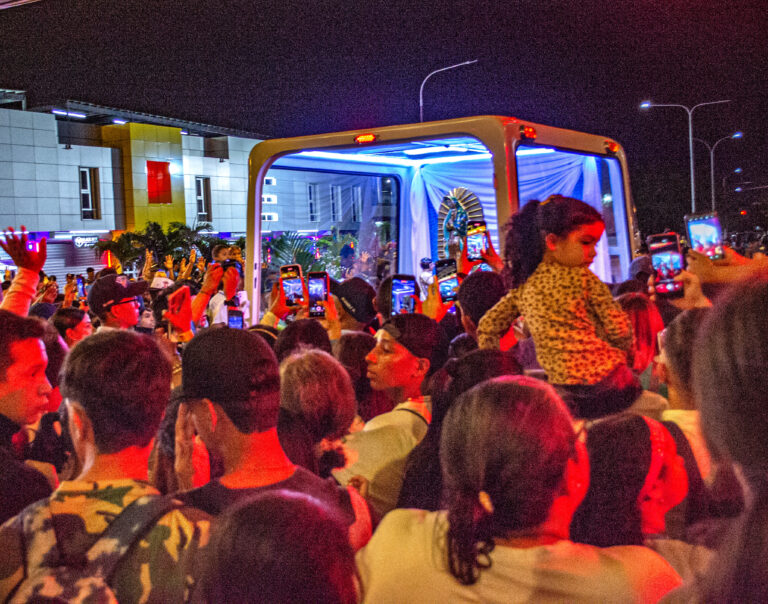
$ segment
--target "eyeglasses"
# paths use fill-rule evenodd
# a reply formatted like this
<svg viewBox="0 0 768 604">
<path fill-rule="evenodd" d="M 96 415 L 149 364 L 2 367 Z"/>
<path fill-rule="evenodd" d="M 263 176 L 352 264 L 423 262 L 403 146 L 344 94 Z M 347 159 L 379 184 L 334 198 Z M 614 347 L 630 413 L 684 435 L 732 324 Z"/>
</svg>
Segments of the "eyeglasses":
<svg viewBox="0 0 768 604">
<path fill-rule="evenodd" d="M 120 305 L 125 304 L 134 303 L 138 304 L 138 301 L 136 297 L 132 297 L 116 302 L 115 302 L 108 307 L 111 308 Z"/>
</svg>

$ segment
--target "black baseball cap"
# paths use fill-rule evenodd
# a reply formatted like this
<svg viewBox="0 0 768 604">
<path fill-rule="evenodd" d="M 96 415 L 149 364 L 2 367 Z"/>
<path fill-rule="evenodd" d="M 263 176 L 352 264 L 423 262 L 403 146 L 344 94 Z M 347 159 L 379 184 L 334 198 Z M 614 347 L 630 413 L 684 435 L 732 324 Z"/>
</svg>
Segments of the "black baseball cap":
<svg viewBox="0 0 768 604">
<path fill-rule="evenodd" d="M 125 299 L 138 296 L 144 293 L 148 287 L 148 283 L 142 280 L 138 281 L 130 281 L 126 275 L 109 274 L 94 281 L 88 294 L 88 307 L 98 316 L 102 316 L 116 303 L 120 302 Z"/>
</svg>

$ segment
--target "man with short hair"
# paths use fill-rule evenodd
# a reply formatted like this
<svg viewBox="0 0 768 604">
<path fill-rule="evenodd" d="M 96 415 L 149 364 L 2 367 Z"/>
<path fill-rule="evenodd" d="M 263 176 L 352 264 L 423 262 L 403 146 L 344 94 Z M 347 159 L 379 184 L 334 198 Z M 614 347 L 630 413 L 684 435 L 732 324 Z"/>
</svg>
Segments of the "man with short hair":
<svg viewBox="0 0 768 604">
<path fill-rule="evenodd" d="M 139 321 L 139 311 L 140 305 L 136 297 L 144 293 L 148 285 L 146 281 L 139 281 L 131 282 L 125 275 L 109 274 L 99 278 L 94 282 L 88 295 L 88 305 L 91 311 L 97 315 L 101 321 L 101 329 L 105 327 L 115 329 L 133 329 Z"/>
<path fill-rule="evenodd" d="M 442 329 L 433 319 L 420 314 L 402 314 L 391 317 L 376 334 L 376 345 L 366 358 L 368 365 L 367 376 L 373 389 L 386 392 L 396 405 L 392 411 L 377 416 L 368 421 L 363 430 L 347 436 L 344 443 L 348 465 L 334 471 L 334 476 L 342 485 L 356 476 L 363 476 L 369 483 L 367 499 L 378 514 L 383 515 L 395 507 L 403 479 L 406 459 L 411 450 L 423 439 L 431 422 L 431 399 L 422 394 L 422 388 L 427 378 L 441 368 L 447 354 L 447 343 Z"/>
<path fill-rule="evenodd" d="M 84 339 L 71 352 L 62 371 L 61 388 L 67 410 L 69 434 L 83 471 L 76 480 L 62 482 L 53 494 L 0 527 L 0 550 L 4 559 L 0 569 L 0 601 L 4 601 L 21 583 L 30 558 L 39 560 L 53 555 L 52 551 L 34 551 L 35 543 L 48 543 L 48 537 L 25 544 L 23 527 L 31 523 L 40 527 L 37 532 L 50 531 L 60 557 L 48 564 L 80 565 L 88 551 L 122 512 L 136 502 L 139 508 L 160 493 L 147 483 L 148 461 L 153 441 L 170 395 L 171 365 L 153 339 L 127 330 L 107 330 Z M 129 543 L 116 542 L 113 549 L 125 552 L 107 581 L 119 602 L 184 602 L 194 578 L 193 570 L 200 548 L 207 543 L 210 518 L 199 510 L 182 508 L 165 513 L 152 523 L 139 542 L 129 548 Z"/>
<path fill-rule="evenodd" d="M 0 523 L 15 515 L 28 505 L 50 494 L 51 488 L 44 475 L 22 462 L 22 452 L 26 441 L 22 426 L 35 423 L 48 408 L 48 395 L 53 390 L 45 374 L 48 361 L 43 341 L 44 329 L 39 320 L 21 317 L 9 311 L 0 310 Z"/>
<path fill-rule="evenodd" d="M 264 339 L 248 331 L 224 327 L 199 334 L 184 349 L 182 357 L 182 386 L 184 402 L 179 409 L 179 422 L 189 419 L 210 452 L 222 459 L 225 470 L 224 475 L 202 487 L 184 493 L 181 498 L 187 503 L 215 515 L 245 497 L 273 489 L 288 489 L 308 494 L 337 509 L 349 524 L 353 524 L 359 504 L 365 505 L 354 491 L 341 488 L 331 479 L 325 480 L 290 461 L 279 442 L 277 431 L 277 422 L 280 403 L 280 382 L 278 364 L 274 353 Z M 186 427 L 186 442 L 177 450 L 176 467 L 191 467 L 191 455 L 194 432 L 189 423 Z"/>
</svg>

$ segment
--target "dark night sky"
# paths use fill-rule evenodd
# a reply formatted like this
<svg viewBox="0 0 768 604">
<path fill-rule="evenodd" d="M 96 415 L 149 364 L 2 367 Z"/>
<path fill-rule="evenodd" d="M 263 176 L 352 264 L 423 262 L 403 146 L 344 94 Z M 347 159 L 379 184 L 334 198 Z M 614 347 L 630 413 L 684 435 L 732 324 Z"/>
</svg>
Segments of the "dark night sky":
<svg viewBox="0 0 768 604">
<path fill-rule="evenodd" d="M 641 100 L 692 105 L 705 101 L 732 99 L 733 104 L 696 110 L 694 135 L 711 142 L 738 129 L 746 132 L 743 141 L 723 141 L 716 151 L 717 189 L 728 170 L 742 165 L 745 180 L 768 185 L 765 151 L 768 143 L 768 9 L 764 0 L 638 0 L 451 2 L 353 2 L 314 0 L 272 2 L 167 0 L 44 0 L 0 12 L 0 87 L 26 89 L 32 106 L 69 98 L 281 136 L 287 136 L 418 121 L 418 91 L 422 78 L 434 69 L 477 57 L 480 63 L 434 76 L 425 87 L 425 119 L 438 119 L 480 114 L 499 114 L 606 135 L 623 142 L 629 158 L 633 193 L 645 231 L 676 225 L 690 205 L 686 114 L 682 109 L 638 110 Z M 709 157 L 703 145 L 697 144 L 697 192 L 701 208 L 709 205 Z M 759 196 L 759 192 L 721 197 L 724 209 Z"/>
</svg>

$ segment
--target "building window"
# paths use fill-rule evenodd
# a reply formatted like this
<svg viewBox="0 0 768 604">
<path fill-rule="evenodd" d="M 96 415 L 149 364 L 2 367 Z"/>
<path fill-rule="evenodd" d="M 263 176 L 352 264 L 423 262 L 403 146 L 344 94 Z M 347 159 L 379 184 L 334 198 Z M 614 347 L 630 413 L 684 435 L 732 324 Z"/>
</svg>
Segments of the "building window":
<svg viewBox="0 0 768 604">
<path fill-rule="evenodd" d="M 151 204 L 168 204 L 172 203 L 170 171 L 170 162 L 146 161 L 147 173 L 147 182 L 148 202 Z"/>
<path fill-rule="evenodd" d="M 362 188 L 358 186 L 354 186 L 352 190 L 352 222 L 361 222 L 362 212 Z"/>
<path fill-rule="evenodd" d="M 211 211 L 211 185 L 209 177 L 195 177 L 196 204 L 197 206 L 197 220 L 201 222 L 211 222 L 212 218 Z"/>
<path fill-rule="evenodd" d="M 381 204 L 385 206 L 393 206 L 395 197 L 394 192 L 394 179 L 391 177 L 387 177 L 381 179 Z"/>
<path fill-rule="evenodd" d="M 262 204 L 277 204 L 277 195 L 273 194 L 265 194 L 267 195 L 262 195 Z"/>
<path fill-rule="evenodd" d="M 307 187 L 308 213 L 308 218 L 309 222 L 318 222 L 319 219 L 318 214 L 318 198 L 317 191 L 318 187 L 317 184 L 308 184 Z"/>
<path fill-rule="evenodd" d="M 277 222 L 279 218 L 277 213 L 271 212 L 269 213 L 263 213 L 261 214 L 261 218 L 262 222 Z"/>
<path fill-rule="evenodd" d="M 274 177 L 265 177 L 263 183 L 266 186 L 273 186 L 277 184 L 276 182 L 276 178 Z"/>
<path fill-rule="evenodd" d="M 330 185 L 330 209 L 331 221 L 335 223 L 339 221 L 339 209 L 341 205 L 342 187 L 337 185 Z"/>
<path fill-rule="evenodd" d="M 79 167 L 81 217 L 84 220 L 93 220 L 101 218 L 100 212 L 99 193 L 98 168 Z"/>
</svg>

